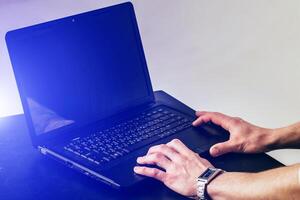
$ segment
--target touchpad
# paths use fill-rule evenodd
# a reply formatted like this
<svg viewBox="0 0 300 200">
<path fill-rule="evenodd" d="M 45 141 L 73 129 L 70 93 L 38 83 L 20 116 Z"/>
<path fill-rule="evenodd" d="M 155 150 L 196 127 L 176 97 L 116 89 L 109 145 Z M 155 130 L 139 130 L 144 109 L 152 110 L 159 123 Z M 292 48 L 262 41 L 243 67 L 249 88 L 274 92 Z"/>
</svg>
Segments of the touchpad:
<svg viewBox="0 0 300 200">
<path fill-rule="evenodd" d="M 225 134 L 221 132 L 225 130 L 220 130 L 210 126 L 209 129 L 196 128 L 192 128 L 185 131 L 181 133 L 175 135 L 175 137 L 179 139 L 189 148 L 195 152 L 200 153 L 202 153 L 208 151 L 211 146 L 217 143 L 226 141 L 228 138 L 227 134 Z"/>
</svg>

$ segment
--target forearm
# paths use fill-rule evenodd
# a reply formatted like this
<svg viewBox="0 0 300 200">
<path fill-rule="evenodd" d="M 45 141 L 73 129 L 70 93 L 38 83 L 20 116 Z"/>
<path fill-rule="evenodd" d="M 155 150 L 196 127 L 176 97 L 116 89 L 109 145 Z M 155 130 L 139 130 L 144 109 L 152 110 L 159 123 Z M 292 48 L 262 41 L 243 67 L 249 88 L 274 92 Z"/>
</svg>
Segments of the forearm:
<svg viewBox="0 0 300 200">
<path fill-rule="evenodd" d="M 286 148 L 300 148 L 300 122 L 299 122 L 292 125 L 282 128 L 274 129 L 271 134 L 272 134 L 271 137 L 269 144 L 269 148 L 270 150 Z"/>
<path fill-rule="evenodd" d="M 260 200 L 264 200 L 299 199 L 300 195 L 300 164 L 291 166 L 279 168 L 258 173 L 244 173 L 228 172 L 223 174 L 219 176 L 215 179 L 209 184 L 207 189 L 208 193 L 213 200 L 234 199 Z"/>
</svg>

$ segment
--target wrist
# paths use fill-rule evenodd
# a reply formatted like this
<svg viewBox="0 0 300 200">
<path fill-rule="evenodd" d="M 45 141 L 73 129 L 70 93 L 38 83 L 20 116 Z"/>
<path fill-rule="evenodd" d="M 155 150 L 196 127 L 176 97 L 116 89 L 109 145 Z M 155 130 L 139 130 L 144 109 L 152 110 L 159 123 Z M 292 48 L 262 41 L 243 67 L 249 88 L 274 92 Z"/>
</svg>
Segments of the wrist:
<svg viewBox="0 0 300 200">
<path fill-rule="evenodd" d="M 213 180 L 211 182 L 207 187 L 207 193 L 211 199 L 239 199 L 243 198 L 243 195 L 247 195 L 246 194 L 244 190 L 249 187 L 254 179 L 255 179 L 256 173 L 247 173 L 231 172 L 227 172 L 220 175 Z"/>
<path fill-rule="evenodd" d="M 231 172 L 228 172 L 221 174 L 213 180 L 211 182 L 207 187 L 207 193 L 211 198 L 212 199 L 218 199 L 220 197 L 221 199 L 224 195 L 224 191 L 226 191 L 226 190 L 222 188 L 227 185 L 232 177 L 232 173 Z"/>
<path fill-rule="evenodd" d="M 249 143 L 253 145 L 249 145 L 249 149 L 248 152 L 253 153 L 265 152 L 273 150 L 275 148 L 275 144 L 277 140 L 277 135 L 276 129 L 273 129 L 259 128 L 253 134 L 252 139 L 249 140 Z"/>
<path fill-rule="evenodd" d="M 266 133 L 265 131 L 265 136 L 263 141 L 265 149 L 264 150 L 265 152 L 277 149 L 278 148 L 278 144 L 279 140 L 282 130 L 276 129 L 267 129 Z"/>
<path fill-rule="evenodd" d="M 274 150 L 282 148 L 286 148 L 292 146 L 293 141 L 297 141 L 297 134 L 295 129 L 293 126 L 289 126 L 287 127 L 273 129 L 272 134 L 270 134 L 269 145 L 270 150 Z"/>
</svg>

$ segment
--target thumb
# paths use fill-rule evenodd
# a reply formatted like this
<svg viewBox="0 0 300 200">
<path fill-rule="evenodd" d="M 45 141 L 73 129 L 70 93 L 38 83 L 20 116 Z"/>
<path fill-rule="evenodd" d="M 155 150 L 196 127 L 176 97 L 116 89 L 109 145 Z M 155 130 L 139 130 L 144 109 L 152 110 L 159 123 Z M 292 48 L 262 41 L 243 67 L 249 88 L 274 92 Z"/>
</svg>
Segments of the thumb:
<svg viewBox="0 0 300 200">
<path fill-rule="evenodd" d="M 231 142 L 229 141 L 225 141 L 227 142 L 218 143 L 214 145 L 210 148 L 210 154 L 214 157 L 216 157 L 230 152 L 234 152 L 236 149 L 235 150 L 235 145 Z"/>
</svg>

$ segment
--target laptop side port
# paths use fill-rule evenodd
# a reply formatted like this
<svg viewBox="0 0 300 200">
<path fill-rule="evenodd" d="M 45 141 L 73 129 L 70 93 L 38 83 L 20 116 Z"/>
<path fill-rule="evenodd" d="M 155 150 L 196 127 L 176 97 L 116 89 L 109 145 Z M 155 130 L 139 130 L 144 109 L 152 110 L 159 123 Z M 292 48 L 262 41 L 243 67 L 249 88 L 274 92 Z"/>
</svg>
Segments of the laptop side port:
<svg viewBox="0 0 300 200">
<path fill-rule="evenodd" d="M 108 178 L 103 176 L 100 174 L 81 165 L 80 164 L 68 159 L 44 147 L 39 146 L 38 148 L 40 152 L 44 155 L 48 156 L 62 163 L 70 168 L 74 169 L 85 175 L 102 182 L 115 188 L 120 188 L 120 185 Z"/>
</svg>

